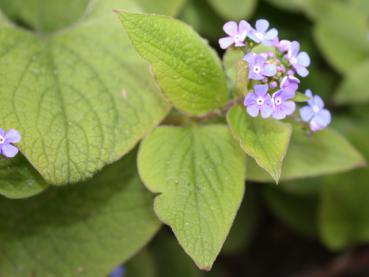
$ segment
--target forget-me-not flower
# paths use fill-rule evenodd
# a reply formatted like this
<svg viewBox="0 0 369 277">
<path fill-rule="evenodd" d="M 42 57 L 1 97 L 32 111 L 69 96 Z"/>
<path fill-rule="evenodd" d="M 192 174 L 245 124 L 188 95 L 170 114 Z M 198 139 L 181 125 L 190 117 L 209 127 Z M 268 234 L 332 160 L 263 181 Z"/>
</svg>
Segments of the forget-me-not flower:
<svg viewBox="0 0 369 277">
<path fill-rule="evenodd" d="M 20 142 L 21 138 L 21 137 L 20 133 L 16 130 L 15 129 L 11 129 L 7 132 L 5 132 L 1 127 L 0 130 L 0 153 L 4 156 L 8 158 L 11 158 L 16 156 L 19 151 L 18 148 L 11 144 Z"/>
<path fill-rule="evenodd" d="M 234 21 L 230 21 L 226 23 L 223 27 L 224 32 L 230 36 L 219 39 L 219 43 L 221 48 L 223 49 L 227 49 L 229 47 L 234 44 L 237 47 L 241 47 L 246 46 L 244 42 L 248 34 L 251 29 L 251 26 L 244 20 L 243 20 L 238 24 Z"/>
<path fill-rule="evenodd" d="M 263 119 L 264 118 L 268 118 L 273 112 L 273 104 L 271 98 L 271 97 L 268 93 L 269 86 L 267 85 L 255 85 L 254 88 L 254 93 L 251 92 L 247 94 L 246 98 L 245 96 L 244 104 L 247 109 L 248 114 L 253 117 L 257 117 L 260 112 Z"/>
<path fill-rule="evenodd" d="M 251 30 L 248 36 L 252 40 L 257 43 L 261 43 L 267 46 L 269 46 L 273 45 L 273 42 L 278 35 L 278 31 L 274 28 L 268 30 L 269 26 L 269 22 L 264 19 L 260 19 L 256 21 L 255 29 L 251 29 Z"/>
<path fill-rule="evenodd" d="M 310 66 L 310 59 L 309 55 L 305 52 L 299 52 L 300 50 L 300 44 L 296 41 L 291 42 L 291 43 L 288 51 L 286 57 L 292 66 L 301 77 L 306 77 L 309 73 L 309 72 L 306 67 Z"/>
<path fill-rule="evenodd" d="M 276 65 L 271 63 L 267 63 L 267 59 L 266 55 L 256 54 L 252 52 L 249 52 L 244 58 L 245 61 L 248 62 L 249 67 L 248 72 L 248 78 L 250 79 L 257 80 L 261 80 L 265 78 L 266 77 L 270 77 L 275 75 L 277 71 Z"/>
</svg>

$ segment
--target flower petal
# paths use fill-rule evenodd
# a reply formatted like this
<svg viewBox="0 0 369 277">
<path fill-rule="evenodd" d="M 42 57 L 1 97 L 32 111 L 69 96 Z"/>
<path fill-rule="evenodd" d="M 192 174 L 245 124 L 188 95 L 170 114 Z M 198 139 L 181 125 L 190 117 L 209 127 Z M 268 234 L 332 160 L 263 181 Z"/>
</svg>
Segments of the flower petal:
<svg viewBox="0 0 369 277">
<path fill-rule="evenodd" d="M 270 30 L 265 34 L 264 38 L 268 40 L 272 40 L 276 38 L 278 36 L 278 32 L 277 29 L 274 28 Z"/>
<path fill-rule="evenodd" d="M 16 143 L 20 142 L 21 138 L 21 137 L 20 133 L 16 130 L 15 129 L 11 129 L 7 132 L 6 133 L 4 137 L 6 142 L 11 143 Z"/>
<path fill-rule="evenodd" d="M 251 62 L 252 64 L 255 58 L 256 54 L 252 52 L 248 53 L 248 54 L 244 56 L 243 60 L 248 62 L 250 64 Z"/>
<path fill-rule="evenodd" d="M 295 65 L 295 68 L 297 72 L 301 77 L 305 77 L 308 76 L 309 72 L 304 66 L 297 65 L 296 67 Z"/>
<path fill-rule="evenodd" d="M 326 127 L 331 123 L 331 113 L 327 110 L 325 109 L 321 111 L 320 110 L 319 114 L 314 117 L 314 120 L 320 124 L 321 126 L 325 128 Z"/>
<path fill-rule="evenodd" d="M 4 156 L 10 158 L 15 157 L 19 151 L 18 148 L 10 144 L 5 143 L 5 144 L 2 145 L 1 151 Z"/>
<path fill-rule="evenodd" d="M 247 36 L 247 35 L 251 29 L 251 28 L 250 24 L 246 21 L 245 20 L 241 20 L 240 24 L 239 22 L 238 33 L 242 36 L 240 37 L 244 40 Z"/>
<path fill-rule="evenodd" d="M 248 114 L 253 117 L 257 117 L 257 116 L 259 113 L 259 106 L 257 105 L 250 105 L 252 106 L 248 106 L 247 109 Z"/>
<path fill-rule="evenodd" d="M 314 114 L 314 113 L 311 107 L 309 106 L 305 106 L 300 109 L 300 115 L 303 121 L 305 122 L 309 122 L 312 118 Z"/>
<path fill-rule="evenodd" d="M 277 72 L 277 69 L 275 64 L 267 64 L 263 69 L 263 75 L 270 77 L 274 76 Z"/>
<path fill-rule="evenodd" d="M 309 55 L 305 52 L 302 52 L 298 54 L 297 59 L 299 64 L 305 66 L 305 67 L 309 66 L 311 62 L 310 59 Z"/>
<path fill-rule="evenodd" d="M 286 115 L 290 115 L 293 114 L 296 109 L 296 105 L 295 102 L 291 101 L 287 101 L 282 104 L 283 110 L 284 111 Z"/>
<path fill-rule="evenodd" d="M 251 30 L 249 34 L 248 33 L 248 37 L 252 40 L 257 43 L 260 43 L 261 42 L 259 38 L 256 36 L 256 32 L 255 30 Z"/>
<path fill-rule="evenodd" d="M 237 35 L 238 33 L 238 24 L 234 21 L 230 21 L 226 23 L 225 23 L 223 27 L 224 32 L 229 35 L 232 36 Z"/>
<path fill-rule="evenodd" d="M 231 37 L 227 37 L 219 39 L 219 43 L 221 48 L 224 49 L 226 49 L 234 43 L 234 39 Z"/>
<path fill-rule="evenodd" d="M 264 104 L 261 108 L 261 114 L 262 118 L 265 118 L 263 119 L 270 117 L 272 115 L 273 111 L 273 110 L 272 106 L 271 106 Z"/>
<path fill-rule="evenodd" d="M 255 94 L 257 97 L 264 96 L 267 92 L 269 88 L 269 86 L 265 84 L 266 85 L 255 85 L 254 88 Z"/>
<path fill-rule="evenodd" d="M 245 98 L 244 103 L 245 106 L 248 106 L 256 104 L 256 97 L 254 93 L 248 93 Z"/>
<path fill-rule="evenodd" d="M 279 120 L 283 119 L 287 116 L 286 115 L 282 108 L 275 108 L 272 115 L 273 118 Z"/>
<path fill-rule="evenodd" d="M 256 30 L 259 32 L 266 33 L 264 32 L 268 29 L 269 25 L 269 22 L 267 20 L 263 19 L 260 19 L 256 21 Z"/>
<path fill-rule="evenodd" d="M 312 100 L 313 104 L 314 105 L 318 106 L 320 109 L 324 108 L 324 102 L 320 96 L 319 95 L 315 95 Z"/>
<path fill-rule="evenodd" d="M 295 57 L 297 56 L 300 49 L 300 44 L 296 41 L 292 41 L 294 42 L 291 42 L 290 48 L 288 54 L 289 58 L 291 57 Z"/>
</svg>

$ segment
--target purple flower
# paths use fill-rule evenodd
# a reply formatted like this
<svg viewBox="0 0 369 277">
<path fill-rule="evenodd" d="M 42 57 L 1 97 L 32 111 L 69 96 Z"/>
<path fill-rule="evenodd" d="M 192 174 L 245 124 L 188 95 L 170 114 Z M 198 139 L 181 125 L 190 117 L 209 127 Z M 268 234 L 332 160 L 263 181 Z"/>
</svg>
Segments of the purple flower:
<svg viewBox="0 0 369 277">
<path fill-rule="evenodd" d="M 301 77 L 306 77 L 309 73 L 310 72 L 306 69 L 310 64 L 310 59 L 309 55 L 305 52 L 300 52 L 299 54 L 300 49 L 300 45 L 297 41 L 293 41 L 290 45 L 289 49 L 286 56 L 288 60 L 292 66 L 297 72 Z"/>
<path fill-rule="evenodd" d="M 292 75 L 288 75 L 283 78 L 280 85 L 281 89 L 287 90 L 292 93 L 296 93 L 297 90 L 300 83 L 300 80 L 295 77 Z"/>
<path fill-rule="evenodd" d="M 279 41 L 280 40 L 275 40 L 274 45 L 279 51 L 283 53 L 283 52 L 287 52 L 290 48 L 291 42 L 287 40 L 283 40 Z"/>
<path fill-rule="evenodd" d="M 273 96 L 272 100 L 274 105 L 274 110 L 272 116 L 273 118 L 278 119 L 278 120 L 283 119 L 287 116 L 293 114 L 296 108 L 296 104 L 292 101 L 287 101 L 290 99 L 294 98 L 296 93 L 288 89 L 282 89 L 273 94 Z"/>
<path fill-rule="evenodd" d="M 270 95 L 266 92 L 268 92 L 268 85 L 255 85 L 254 88 L 254 93 L 248 93 L 246 97 L 245 96 L 244 104 L 247 109 L 248 114 L 253 117 L 257 117 L 260 111 L 262 118 L 268 118 L 273 112 L 273 104 Z"/>
<path fill-rule="evenodd" d="M 21 137 L 18 131 L 14 129 L 11 129 L 7 132 L 0 128 L 0 153 L 4 156 L 10 158 L 15 157 L 19 151 L 17 147 L 16 147 L 11 144 L 20 142 L 21 138 Z"/>
<path fill-rule="evenodd" d="M 121 266 L 117 266 L 110 274 L 109 277 L 123 277 L 125 272 L 125 268 L 124 267 L 120 265 Z"/>
<path fill-rule="evenodd" d="M 314 132 L 325 128 L 330 124 L 331 120 L 331 113 L 326 109 L 324 109 L 324 103 L 320 96 L 316 95 L 314 97 L 311 91 L 312 90 L 306 90 L 304 94 L 310 98 L 308 101 L 308 106 L 305 106 L 300 109 L 300 115 L 303 121 L 305 122 L 309 122 L 311 130 L 314 131 Z"/>
<path fill-rule="evenodd" d="M 249 66 L 249 70 L 248 77 L 250 79 L 256 80 L 260 80 L 264 79 L 265 76 L 270 77 L 275 75 L 277 71 L 276 65 L 267 63 L 267 58 L 265 55 L 259 54 L 259 55 L 252 52 L 249 52 L 244 58 L 244 60 L 248 62 Z"/>
<path fill-rule="evenodd" d="M 257 43 L 261 43 L 267 46 L 272 46 L 275 39 L 278 35 L 278 31 L 274 28 L 273 28 L 268 31 L 267 30 L 269 27 L 269 22 L 264 19 L 260 19 L 256 21 L 256 23 L 255 30 L 253 29 L 252 28 L 248 36 L 250 38 Z"/>
<path fill-rule="evenodd" d="M 245 46 L 244 42 L 248 34 L 251 29 L 251 26 L 244 20 L 242 20 L 238 25 L 236 22 L 232 21 L 227 22 L 223 27 L 224 32 L 230 36 L 222 38 L 219 41 L 220 46 L 222 49 L 226 49 L 232 45 L 233 43 L 236 47 L 240 47 Z"/>
</svg>

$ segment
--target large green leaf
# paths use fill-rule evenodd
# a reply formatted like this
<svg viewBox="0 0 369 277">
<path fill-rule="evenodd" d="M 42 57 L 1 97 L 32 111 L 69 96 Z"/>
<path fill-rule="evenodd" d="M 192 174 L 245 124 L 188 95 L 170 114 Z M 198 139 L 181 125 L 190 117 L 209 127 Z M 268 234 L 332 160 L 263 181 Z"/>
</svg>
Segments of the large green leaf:
<svg viewBox="0 0 369 277">
<path fill-rule="evenodd" d="M 169 15 L 173 16 L 177 15 L 180 10 L 187 0 L 154 0 L 156 1 L 150 0 L 136 0 L 137 3 L 142 7 L 145 12 L 161 14 Z"/>
<path fill-rule="evenodd" d="M 135 160 L 135 152 L 120 161 L 109 166 L 91 180 L 73 187 L 51 188 L 43 194 L 27 200 L 12 200 L 0 199 L 0 276 L 84 276 L 95 277 L 104 276 L 112 270 L 115 266 L 129 258 L 151 238 L 160 225 L 152 209 L 152 198 L 139 181 L 134 168 Z"/>
<path fill-rule="evenodd" d="M 223 244 L 231 226 L 243 196 L 245 172 L 244 165 L 244 156 L 241 150 L 233 140 L 226 126 L 220 125 L 211 125 L 209 126 L 174 127 L 160 127 L 145 139 L 139 151 L 138 164 L 140 176 L 148 188 L 155 193 L 159 193 L 155 200 L 155 210 L 159 218 L 171 227 L 181 245 L 201 269 L 210 269 Z"/>
<path fill-rule="evenodd" d="M 326 245 L 335 250 L 340 249 L 369 241 L 369 210 L 368 206 L 369 196 L 369 185 L 368 187 L 369 173 L 368 168 L 364 168 L 348 173 L 329 177 L 325 182 L 321 194 L 321 211 L 320 216 L 321 236 Z M 350 139 L 359 150 L 365 155 L 366 159 L 369 159 L 369 149 L 368 142 L 369 130 L 368 128 L 369 118 L 366 113 L 366 119 L 362 120 L 346 120 L 339 122 L 339 127 Z"/>
<path fill-rule="evenodd" d="M 237 105 L 230 110 L 227 116 L 228 123 L 234 137 L 238 141 L 245 152 L 250 156 L 263 168 L 272 176 L 274 180 L 278 183 L 281 173 L 282 163 L 287 151 L 292 129 L 290 125 L 285 123 L 280 122 L 273 119 L 269 119 L 253 118 L 248 115 L 243 107 Z"/>
<path fill-rule="evenodd" d="M 78 19 L 84 15 L 88 8 L 88 4 L 93 2 L 93 0 L 38 0 L 0 0 L 0 8 L 12 19 L 21 24 L 26 25 L 26 27 L 43 32 L 47 32 L 54 31 L 67 26 L 78 21 Z"/>
<path fill-rule="evenodd" d="M 141 55 L 151 63 L 158 82 L 163 91 L 177 108 L 185 112 L 198 115 L 206 113 L 214 109 L 222 107 L 227 102 L 228 92 L 226 82 L 221 63 L 217 55 L 202 38 L 197 35 L 190 27 L 181 22 L 169 17 L 164 16 L 141 14 L 122 12 L 120 15 L 121 20 L 133 44 Z"/>
<path fill-rule="evenodd" d="M 93 9 L 78 26 L 53 35 L 42 36 L 2 23 L 0 29 L 0 67 L 4 68 L 0 82 L 0 114 L 3 129 L 15 128 L 20 130 L 23 138 L 20 144 L 21 151 L 48 182 L 54 184 L 63 184 L 76 182 L 91 176 L 105 165 L 118 159 L 127 152 L 153 127 L 161 120 L 168 110 L 168 106 L 157 89 L 148 71 L 148 65 L 137 55 L 126 37 L 120 30 L 119 22 L 110 10 L 120 4 L 119 0 L 97 0 Z M 130 2 L 125 2 L 125 6 L 133 8 Z"/>
<path fill-rule="evenodd" d="M 339 87 L 336 95 L 335 96 L 334 100 L 339 103 L 349 103 L 362 104 L 369 101 L 369 89 L 368 85 L 369 73 L 369 57 L 367 60 L 355 68 L 347 74 L 345 78 Z"/>
<path fill-rule="evenodd" d="M 0 194 L 5 196 L 9 198 L 14 198 L 14 199 L 30 197 L 39 193 L 45 189 L 48 185 L 39 174 L 20 153 L 16 158 L 10 159 L 0 159 Z"/>
<path fill-rule="evenodd" d="M 291 228 L 304 235 L 310 237 L 315 237 L 318 233 L 318 197 L 315 195 L 294 195 L 286 192 L 279 188 L 269 187 L 264 188 L 264 198 L 268 206 L 272 213 Z"/>
<path fill-rule="evenodd" d="M 313 177 L 347 171 L 357 167 L 364 166 L 366 163 L 363 157 L 344 137 L 334 130 L 329 128 L 309 136 L 299 128 L 294 129 L 288 152 L 285 159 L 282 170 L 281 180 L 289 180 L 299 178 Z M 248 172 L 247 177 L 251 180 L 265 182 L 271 181 L 270 177 L 263 172 L 255 163 L 247 162 L 247 169 Z"/>
<path fill-rule="evenodd" d="M 353 68 L 369 58 L 369 45 L 368 34 L 369 30 L 366 18 L 359 12 L 347 6 L 336 3 L 335 5 L 331 5 L 330 7 L 324 15 L 320 17 L 316 25 L 315 34 L 316 41 L 328 60 L 336 69 L 342 73 L 350 72 Z"/>
<path fill-rule="evenodd" d="M 233 20 L 239 20 L 243 19 L 248 18 L 252 15 L 256 7 L 257 1 L 258 0 L 226 0 L 228 1 L 220 0 L 208 0 L 209 2 L 212 6 L 223 18 Z"/>
</svg>

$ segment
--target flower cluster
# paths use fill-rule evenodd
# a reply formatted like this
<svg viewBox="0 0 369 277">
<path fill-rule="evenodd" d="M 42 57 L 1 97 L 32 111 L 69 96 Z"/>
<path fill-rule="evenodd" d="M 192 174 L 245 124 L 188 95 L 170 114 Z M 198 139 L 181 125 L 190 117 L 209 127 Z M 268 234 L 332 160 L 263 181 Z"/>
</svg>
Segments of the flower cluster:
<svg viewBox="0 0 369 277">
<path fill-rule="evenodd" d="M 1 127 L 0 130 L 0 154 L 8 158 L 11 158 L 16 156 L 19 150 L 12 144 L 20 142 L 21 138 L 21 137 L 18 131 L 14 129 L 10 129 L 7 133 Z"/>
<path fill-rule="evenodd" d="M 270 28 L 268 20 L 263 19 L 256 20 L 255 29 L 247 22 L 243 20 L 239 23 L 232 21 L 226 23 L 223 28 L 225 32 L 228 36 L 220 39 L 219 42 L 221 48 L 226 49 L 230 47 L 237 47 L 243 49 L 245 53 L 243 60 L 248 64 L 249 93 L 245 97 L 244 104 L 250 116 L 256 117 L 260 114 L 262 118 L 274 117 L 274 119 L 281 120 L 293 115 L 300 116 L 302 121 L 308 123 L 310 128 L 314 132 L 327 127 L 330 123 L 331 119 L 331 115 L 329 111 L 324 108 L 324 103 L 319 96 L 314 96 L 309 89 L 305 93 L 308 105 L 300 109 L 300 112 L 295 114 L 296 108 L 296 103 L 295 99 L 300 83 L 299 79 L 308 76 L 309 72 L 307 68 L 310 64 L 310 57 L 306 52 L 300 51 L 300 44 L 296 41 L 280 40 L 278 36 L 278 31 L 274 28 Z M 268 51 L 260 53 L 253 52 L 254 47 L 262 44 Z"/>
</svg>

